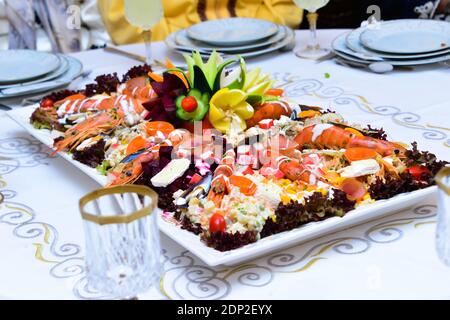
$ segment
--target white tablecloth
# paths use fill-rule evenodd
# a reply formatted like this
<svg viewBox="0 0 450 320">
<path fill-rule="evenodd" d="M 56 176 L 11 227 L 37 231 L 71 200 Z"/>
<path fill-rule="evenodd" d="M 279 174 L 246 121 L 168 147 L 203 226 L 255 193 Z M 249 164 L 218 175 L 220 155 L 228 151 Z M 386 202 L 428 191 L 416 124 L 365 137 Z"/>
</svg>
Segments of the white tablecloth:
<svg viewBox="0 0 450 320">
<path fill-rule="evenodd" d="M 373 298 L 378 299 L 401 298 L 450 299 L 450 271 L 437 258 L 434 243 L 436 200 L 432 198 L 411 209 L 272 254 L 239 266 L 212 268 L 206 266 L 184 249 L 162 235 L 162 243 L 166 260 L 160 284 L 142 296 L 143 298 L 164 299 L 200 298 L 253 299 Z M 102 297 L 87 286 L 84 271 L 84 241 L 77 201 L 83 195 L 99 186 L 59 157 L 50 158 L 50 150 L 38 142 L 5 115 L 0 113 L 0 190 L 7 198 L 0 208 L 0 297 L 16 299 L 85 299 Z M 352 121 L 384 127 L 392 140 L 408 142 L 417 141 L 421 149 L 432 151 L 442 158 L 450 161 L 450 93 L 449 89 L 450 70 L 442 67 L 422 67 L 412 71 L 398 71 L 383 75 L 372 74 L 363 70 L 345 68 L 329 61 L 319 63 L 298 59 L 290 52 L 269 55 L 250 60 L 249 66 L 261 66 L 264 71 L 272 73 L 289 94 L 302 102 L 316 104 L 336 110 Z M 74 55 L 84 63 L 85 69 L 92 69 L 91 79 L 98 74 L 113 72 L 122 73 L 137 62 L 100 50 L 84 52 Z M 154 45 L 155 56 L 162 61 L 167 55 L 179 64 L 183 61 L 160 42 Z M 343 30 L 319 31 L 322 44 L 326 45 Z M 131 45 L 124 48 L 142 54 L 143 45 Z M 306 41 L 307 33 L 299 32 L 299 42 Z M 72 86 L 81 85 L 80 80 Z"/>
</svg>

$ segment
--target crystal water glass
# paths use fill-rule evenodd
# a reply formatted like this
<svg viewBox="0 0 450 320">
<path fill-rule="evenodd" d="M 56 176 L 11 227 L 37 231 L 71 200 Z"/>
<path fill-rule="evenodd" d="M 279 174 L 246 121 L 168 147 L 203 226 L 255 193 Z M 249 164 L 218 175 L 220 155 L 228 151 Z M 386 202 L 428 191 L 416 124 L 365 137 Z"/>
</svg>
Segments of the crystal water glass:
<svg viewBox="0 0 450 320">
<path fill-rule="evenodd" d="M 436 181 L 439 188 L 438 195 L 438 219 L 436 233 L 436 245 L 439 258 L 448 266 L 450 267 L 450 167 L 445 167 L 440 170 L 436 176 Z"/>
<path fill-rule="evenodd" d="M 123 185 L 94 191 L 81 198 L 79 205 L 84 227 L 86 250 L 85 260 L 87 277 L 89 284 L 98 291 L 116 298 L 131 299 L 148 289 L 159 280 L 161 272 L 161 254 L 158 229 L 156 219 L 156 212 L 158 198 L 156 193 L 148 187 L 133 185 Z"/>
</svg>

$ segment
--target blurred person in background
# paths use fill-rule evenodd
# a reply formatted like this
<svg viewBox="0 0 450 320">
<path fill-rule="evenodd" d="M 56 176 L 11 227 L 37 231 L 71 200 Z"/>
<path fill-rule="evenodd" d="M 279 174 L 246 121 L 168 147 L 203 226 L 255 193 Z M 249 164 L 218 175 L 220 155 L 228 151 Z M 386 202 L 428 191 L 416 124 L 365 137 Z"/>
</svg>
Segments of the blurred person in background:
<svg viewBox="0 0 450 320">
<path fill-rule="evenodd" d="M 104 46 L 109 43 L 122 44 L 138 42 L 142 40 L 140 30 L 128 23 L 124 15 L 124 0 L 0 0 L 0 50 L 19 48 L 26 48 L 58 52 L 70 52 Z M 248 17 L 264 19 L 289 26 L 294 29 L 308 28 L 306 19 L 302 22 L 303 12 L 290 0 L 142 0 L 146 1 L 162 1 L 164 9 L 164 17 L 152 30 L 153 41 L 163 40 L 170 33 L 202 21 L 231 17 Z M 329 4 L 319 10 L 320 19 L 318 21 L 319 28 L 356 28 L 374 12 L 367 12 L 369 7 L 373 5 L 379 6 L 381 20 L 408 18 L 420 18 L 444 20 L 450 21 L 450 0 L 330 0 Z"/>
<path fill-rule="evenodd" d="M 163 40 L 166 36 L 175 31 L 203 21 L 222 18 L 237 17 L 259 18 L 290 26 L 297 30 L 302 20 L 302 10 L 295 5 L 292 0 L 151 0 L 154 1 L 162 1 L 164 12 L 164 17 L 152 30 L 152 41 L 158 41 Z M 98 0 L 98 7 L 104 23 L 112 39 L 115 44 L 122 44 L 140 42 L 142 37 L 139 29 L 129 24 L 126 20 L 124 14 L 124 0 Z"/>
<path fill-rule="evenodd" d="M 161 0 L 164 8 L 164 17 L 161 22 L 152 29 L 152 40 L 157 41 L 162 40 L 170 33 L 202 21 L 231 17 L 247 17 L 263 19 L 286 25 L 294 29 L 303 28 L 309 28 L 306 19 L 302 22 L 303 12 L 290 0 Z M 446 20 L 450 20 L 450 0 L 330 0 L 329 4 L 319 10 L 320 19 L 318 21 L 319 28 L 357 28 L 374 13 L 367 9 L 373 5 L 380 7 L 380 20 L 387 20 L 409 18 L 420 18 Z M 137 42 L 141 42 L 141 35 L 138 29 L 130 25 L 124 17 L 124 0 L 98 0 L 99 9 L 106 27 L 114 43 L 121 44 Z"/>
<path fill-rule="evenodd" d="M 0 49 L 36 49 L 44 51 L 63 52 L 71 52 L 88 49 L 92 47 L 105 45 L 110 39 L 106 31 L 98 11 L 96 0 L 0 0 Z"/>
</svg>

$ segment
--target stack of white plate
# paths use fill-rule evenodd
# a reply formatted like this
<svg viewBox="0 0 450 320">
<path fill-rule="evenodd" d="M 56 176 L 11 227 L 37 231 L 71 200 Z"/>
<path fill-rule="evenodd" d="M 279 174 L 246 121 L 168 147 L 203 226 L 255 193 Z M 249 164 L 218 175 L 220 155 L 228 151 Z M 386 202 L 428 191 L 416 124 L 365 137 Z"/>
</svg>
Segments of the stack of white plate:
<svg viewBox="0 0 450 320">
<path fill-rule="evenodd" d="M 395 66 L 408 66 L 429 64 L 446 61 L 450 59 L 450 23 L 445 21 L 412 19 L 407 19 L 403 20 L 396 20 L 381 22 L 356 29 L 348 33 L 341 35 L 335 39 L 332 45 L 333 50 L 338 56 L 347 61 L 368 64 L 381 61 L 387 62 Z"/>
<path fill-rule="evenodd" d="M 280 50 L 292 48 L 292 46 L 295 42 L 295 35 L 293 30 L 285 26 L 275 24 L 264 20 L 245 18 L 229 18 L 227 19 L 211 20 L 194 25 L 186 29 L 180 30 L 169 35 L 165 41 L 168 47 L 181 53 L 189 53 L 193 51 L 198 51 L 204 56 L 208 56 L 214 50 L 224 55 L 240 55 L 244 58 L 249 58 Z"/>
<path fill-rule="evenodd" d="M 82 71 L 82 66 L 81 62 L 74 58 L 66 55 L 29 50 L 8 50 L 0 52 L 0 99 L 5 99 L 16 98 L 32 94 L 40 93 L 67 86 L 74 79 L 80 75 Z"/>
</svg>

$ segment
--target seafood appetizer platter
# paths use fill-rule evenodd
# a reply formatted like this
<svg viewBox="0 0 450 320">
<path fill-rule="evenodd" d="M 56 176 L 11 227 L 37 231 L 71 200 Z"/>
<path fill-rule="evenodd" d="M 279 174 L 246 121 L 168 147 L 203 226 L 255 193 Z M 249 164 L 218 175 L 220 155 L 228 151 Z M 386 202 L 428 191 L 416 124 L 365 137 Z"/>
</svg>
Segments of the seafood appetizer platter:
<svg viewBox="0 0 450 320">
<path fill-rule="evenodd" d="M 448 162 L 439 160 L 431 153 L 419 150 L 416 143 L 408 144 L 391 141 L 383 130 L 369 126 L 351 124 L 335 111 L 295 104 L 283 95 L 283 90 L 274 86 L 275 82 L 258 68 L 248 70 L 243 59 L 223 61 L 215 51 L 205 63 L 198 52 L 185 56 L 188 71 L 176 67 L 168 60 L 165 73 L 154 73 L 148 65 L 135 66 L 120 78 L 115 74 L 103 75 L 80 91 L 63 90 L 44 97 L 39 105 L 13 110 L 8 114 L 37 138 L 104 186 L 128 184 L 142 184 L 154 189 L 159 195 L 159 228 L 168 236 L 192 252 L 209 265 L 234 264 L 409 207 L 421 201 L 435 191 L 434 175 Z"/>
</svg>

